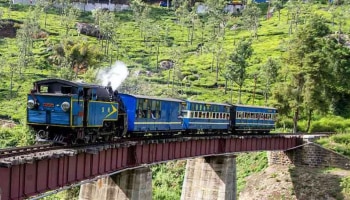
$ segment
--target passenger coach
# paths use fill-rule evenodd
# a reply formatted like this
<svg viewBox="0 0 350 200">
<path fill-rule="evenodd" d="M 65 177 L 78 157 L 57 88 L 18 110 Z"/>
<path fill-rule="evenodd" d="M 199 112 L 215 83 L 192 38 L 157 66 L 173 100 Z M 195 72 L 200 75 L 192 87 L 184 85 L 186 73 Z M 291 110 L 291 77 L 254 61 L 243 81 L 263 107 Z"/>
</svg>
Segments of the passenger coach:
<svg viewBox="0 0 350 200">
<path fill-rule="evenodd" d="M 178 132 L 182 130 L 182 119 L 180 115 L 182 106 L 184 101 L 176 99 L 168 98 L 161 98 L 139 95 L 134 95 L 119 93 L 121 99 L 126 108 L 126 112 L 128 117 L 128 130 L 127 130 L 129 134 L 135 134 L 149 132 L 157 133 Z"/>
<path fill-rule="evenodd" d="M 275 123 L 277 115 L 277 109 L 270 107 L 251 106 L 243 105 L 233 105 L 231 108 L 231 128 L 234 133 L 268 133 L 275 128 Z"/>
</svg>

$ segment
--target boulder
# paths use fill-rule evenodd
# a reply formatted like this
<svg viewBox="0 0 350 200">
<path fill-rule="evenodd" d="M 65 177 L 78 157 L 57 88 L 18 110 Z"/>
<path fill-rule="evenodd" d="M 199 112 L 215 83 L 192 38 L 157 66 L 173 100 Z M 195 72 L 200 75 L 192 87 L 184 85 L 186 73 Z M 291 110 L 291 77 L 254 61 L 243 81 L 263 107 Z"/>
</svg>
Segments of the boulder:
<svg viewBox="0 0 350 200">
<path fill-rule="evenodd" d="M 76 25 L 77 30 L 79 34 L 82 34 L 95 37 L 101 37 L 100 31 L 97 25 L 93 25 L 86 23 L 77 22 Z"/>
</svg>

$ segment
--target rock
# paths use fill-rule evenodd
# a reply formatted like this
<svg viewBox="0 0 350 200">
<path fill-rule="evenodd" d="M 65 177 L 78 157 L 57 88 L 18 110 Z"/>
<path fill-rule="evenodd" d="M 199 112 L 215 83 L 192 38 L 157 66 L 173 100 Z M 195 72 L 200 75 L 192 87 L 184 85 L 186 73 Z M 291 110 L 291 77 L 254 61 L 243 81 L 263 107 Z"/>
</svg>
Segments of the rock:
<svg viewBox="0 0 350 200">
<path fill-rule="evenodd" d="M 79 34 L 82 34 L 95 37 L 101 37 L 100 31 L 98 27 L 99 26 L 89 24 L 87 23 L 83 23 L 77 22 L 76 25 L 77 30 Z"/>
<path fill-rule="evenodd" d="M 167 70 L 173 68 L 174 64 L 175 63 L 171 60 L 164 60 L 160 62 L 160 68 Z"/>
</svg>

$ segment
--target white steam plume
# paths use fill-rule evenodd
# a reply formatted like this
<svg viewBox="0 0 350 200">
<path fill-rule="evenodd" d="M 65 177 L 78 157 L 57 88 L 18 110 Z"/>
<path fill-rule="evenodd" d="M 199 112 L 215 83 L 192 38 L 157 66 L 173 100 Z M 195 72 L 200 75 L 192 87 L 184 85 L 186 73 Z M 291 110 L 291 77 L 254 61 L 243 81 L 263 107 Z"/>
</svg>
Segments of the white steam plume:
<svg viewBox="0 0 350 200">
<path fill-rule="evenodd" d="M 98 72 L 97 77 L 97 79 L 101 81 L 102 83 L 102 85 L 106 86 L 110 83 L 114 91 L 115 90 L 116 90 L 128 76 L 129 72 L 126 65 L 122 62 L 121 61 L 117 61 L 110 67 L 112 68 L 107 68 L 102 70 Z"/>
</svg>

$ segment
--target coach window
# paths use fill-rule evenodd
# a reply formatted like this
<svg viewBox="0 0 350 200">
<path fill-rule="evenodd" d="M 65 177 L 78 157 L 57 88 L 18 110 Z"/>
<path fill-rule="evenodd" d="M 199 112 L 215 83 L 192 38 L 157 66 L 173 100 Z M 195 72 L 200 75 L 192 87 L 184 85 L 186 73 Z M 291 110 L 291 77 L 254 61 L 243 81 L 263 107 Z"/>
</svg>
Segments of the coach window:
<svg viewBox="0 0 350 200">
<path fill-rule="evenodd" d="M 229 121 L 230 117 L 230 113 L 227 113 L 227 118 Z"/>
<path fill-rule="evenodd" d="M 145 113 L 143 111 L 143 106 L 142 108 L 144 101 L 144 99 L 137 99 L 137 109 L 138 107 L 137 112 L 138 119 L 139 118 L 143 118 L 145 117 Z"/>
<path fill-rule="evenodd" d="M 148 105 L 149 101 L 150 100 L 144 99 L 143 98 L 142 111 L 144 114 L 144 118 L 149 118 L 150 117 L 150 113 L 148 112 L 149 108 L 149 103 Z"/>
<path fill-rule="evenodd" d="M 256 118 L 256 114 L 255 113 L 251 113 L 251 118 L 254 119 Z"/>
</svg>

